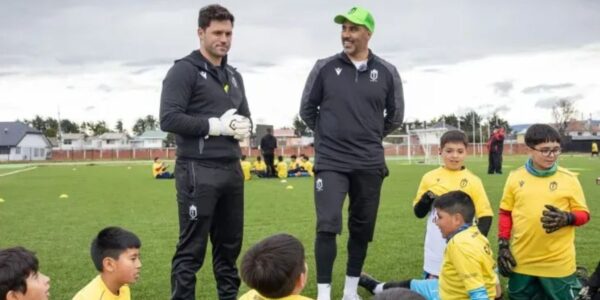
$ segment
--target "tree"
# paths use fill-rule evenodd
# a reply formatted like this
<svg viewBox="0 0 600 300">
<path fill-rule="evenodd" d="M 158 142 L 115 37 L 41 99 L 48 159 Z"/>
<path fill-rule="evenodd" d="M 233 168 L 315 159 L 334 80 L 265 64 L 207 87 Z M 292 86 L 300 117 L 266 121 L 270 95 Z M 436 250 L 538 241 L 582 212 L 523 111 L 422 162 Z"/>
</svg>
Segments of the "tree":
<svg viewBox="0 0 600 300">
<path fill-rule="evenodd" d="M 297 114 L 294 118 L 293 124 L 294 132 L 297 137 L 306 136 L 310 136 L 311 131 L 301 118 Z"/>
<path fill-rule="evenodd" d="M 123 124 L 122 120 L 119 119 L 116 124 L 115 129 L 117 132 L 122 133 L 124 132 Z"/>
<path fill-rule="evenodd" d="M 133 133 L 137 136 L 139 136 L 145 132 L 146 130 L 146 123 L 144 119 L 140 118 L 138 118 L 134 124 L 133 128 L 132 129 Z"/>
<path fill-rule="evenodd" d="M 552 108 L 552 115 L 555 122 L 555 126 L 561 136 L 565 136 L 568 123 L 573 117 L 575 115 L 576 111 L 573 100 L 562 98 L 555 103 Z"/>
<path fill-rule="evenodd" d="M 145 124 L 145 129 L 148 130 L 156 130 L 157 128 L 158 123 L 155 117 L 151 115 L 147 115 L 144 120 Z"/>
<path fill-rule="evenodd" d="M 72 122 L 68 119 L 63 119 L 60 121 L 60 125 L 62 133 L 80 133 L 80 129 L 78 124 L 74 122 Z"/>
<path fill-rule="evenodd" d="M 107 126 L 105 121 L 99 121 L 95 123 L 93 122 L 88 122 L 87 124 L 87 128 L 92 132 L 90 133 L 94 136 L 98 136 L 108 132 L 110 132 L 110 131 Z"/>
<path fill-rule="evenodd" d="M 461 129 L 465 132 L 468 137 L 470 142 L 475 142 L 473 139 L 481 141 L 481 137 L 479 135 L 479 128 L 481 125 L 482 117 L 474 111 L 471 111 L 466 114 L 460 118 L 461 125 Z"/>
</svg>

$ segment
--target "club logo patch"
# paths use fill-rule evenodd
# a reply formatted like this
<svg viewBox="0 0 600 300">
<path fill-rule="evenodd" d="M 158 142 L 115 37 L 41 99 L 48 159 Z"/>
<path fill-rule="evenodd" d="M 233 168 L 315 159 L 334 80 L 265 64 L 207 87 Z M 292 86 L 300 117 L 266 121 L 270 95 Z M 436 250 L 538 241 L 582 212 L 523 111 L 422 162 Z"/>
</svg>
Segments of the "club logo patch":
<svg viewBox="0 0 600 300">
<path fill-rule="evenodd" d="M 557 189 L 558 185 L 559 184 L 555 181 L 552 181 L 549 185 L 550 192 L 551 191 L 555 191 Z"/>
<path fill-rule="evenodd" d="M 318 178 L 315 183 L 315 188 L 317 192 L 319 192 L 323 191 L 323 180 L 320 178 Z"/>
<path fill-rule="evenodd" d="M 460 185 L 461 188 L 465 188 L 468 184 L 468 180 L 465 178 L 461 180 Z"/>
<path fill-rule="evenodd" d="M 339 68 L 335 68 L 335 71 L 338 76 L 339 76 L 342 70 L 342 68 L 338 67 Z"/>
<path fill-rule="evenodd" d="M 378 76 L 378 71 L 377 69 L 373 69 L 370 73 L 370 81 L 373 82 L 377 82 Z"/>
<path fill-rule="evenodd" d="M 522 187 L 523 187 L 524 183 L 526 183 L 522 180 L 519 181 L 519 186 Z"/>
<path fill-rule="evenodd" d="M 189 210 L 190 221 L 198 220 L 197 219 L 197 207 L 194 205 L 190 205 Z"/>
<path fill-rule="evenodd" d="M 207 73 L 204 71 L 200 71 L 199 74 L 205 79 L 207 79 Z"/>
</svg>

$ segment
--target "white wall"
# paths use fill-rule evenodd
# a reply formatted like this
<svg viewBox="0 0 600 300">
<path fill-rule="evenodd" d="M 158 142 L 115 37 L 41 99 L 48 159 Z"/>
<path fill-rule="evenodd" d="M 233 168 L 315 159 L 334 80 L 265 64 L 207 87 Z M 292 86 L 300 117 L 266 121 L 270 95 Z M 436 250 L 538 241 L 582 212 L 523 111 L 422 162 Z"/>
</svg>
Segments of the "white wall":
<svg viewBox="0 0 600 300">
<path fill-rule="evenodd" d="M 16 147 L 11 148 L 10 155 L 4 157 L 0 157 L 1 160 L 12 160 L 10 161 L 19 160 L 46 160 L 47 156 L 50 151 L 50 148 L 43 137 L 37 134 L 27 134 Z"/>
</svg>

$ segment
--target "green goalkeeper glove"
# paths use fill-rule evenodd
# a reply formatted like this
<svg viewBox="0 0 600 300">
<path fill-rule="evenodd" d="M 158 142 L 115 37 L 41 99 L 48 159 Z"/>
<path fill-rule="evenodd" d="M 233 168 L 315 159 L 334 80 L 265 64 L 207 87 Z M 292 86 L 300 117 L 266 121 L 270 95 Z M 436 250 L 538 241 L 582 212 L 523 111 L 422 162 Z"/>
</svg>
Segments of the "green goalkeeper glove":
<svg viewBox="0 0 600 300">
<path fill-rule="evenodd" d="M 574 221 L 574 217 L 572 213 L 561 210 L 551 205 L 545 205 L 547 210 L 544 210 L 542 216 L 541 220 L 543 228 L 545 229 L 546 233 L 551 233 L 558 230 L 563 227 L 567 226 L 572 225 Z"/>
</svg>

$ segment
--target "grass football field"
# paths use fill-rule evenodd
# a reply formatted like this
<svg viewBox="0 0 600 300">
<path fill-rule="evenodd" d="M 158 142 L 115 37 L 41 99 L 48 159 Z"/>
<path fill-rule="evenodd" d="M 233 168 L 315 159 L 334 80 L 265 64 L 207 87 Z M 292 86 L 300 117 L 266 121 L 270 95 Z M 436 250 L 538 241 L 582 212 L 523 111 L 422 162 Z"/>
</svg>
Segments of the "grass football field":
<svg viewBox="0 0 600 300">
<path fill-rule="evenodd" d="M 174 180 L 154 180 L 150 175 L 150 163 L 123 162 L 110 164 L 41 165 L 34 169 L 17 172 L 31 167 L 27 165 L 0 165 L 0 200 L 0 234 L 0 248 L 21 245 L 36 251 L 41 264 L 41 271 L 51 277 L 51 299 L 69 299 L 97 274 L 89 257 L 89 245 L 94 235 L 105 226 L 122 226 L 136 233 L 142 240 L 142 270 L 139 282 L 132 286 L 133 299 L 168 299 L 170 294 L 170 263 L 178 235 Z M 408 165 L 403 160 L 388 160 L 390 175 L 384 183 L 375 236 L 370 246 L 364 270 L 383 280 L 419 277 L 421 273 L 425 220 L 414 217 L 411 204 L 421 176 L 435 166 L 418 164 Z M 304 243 L 309 269 L 309 281 L 303 295 L 316 297 L 315 268 L 313 249 L 315 233 L 315 218 L 311 178 L 289 178 L 285 184 L 276 179 L 254 179 L 246 183 L 244 243 L 242 253 L 254 243 L 271 234 L 285 232 L 295 235 Z M 563 154 L 560 164 L 578 173 L 592 216 L 590 223 L 578 229 L 576 243 L 578 264 L 593 269 L 600 259 L 598 252 L 600 244 L 600 185 L 596 185 L 596 178 L 600 177 L 600 159 Z M 525 156 L 505 156 L 503 175 L 488 175 L 486 158 L 474 157 L 468 159 L 467 166 L 481 177 L 496 214 L 504 182 L 509 170 L 524 164 Z M 202 270 L 198 273 L 197 299 L 217 299 L 209 248 Z M 334 271 L 333 298 L 341 298 L 345 268 L 347 228 L 338 239 L 338 252 Z M 496 249 L 497 216 L 488 237 Z M 239 295 L 248 289 L 243 284 Z M 368 298 L 366 291 L 360 290 L 360 294 Z M 64 193 L 69 198 L 59 198 Z"/>
</svg>

